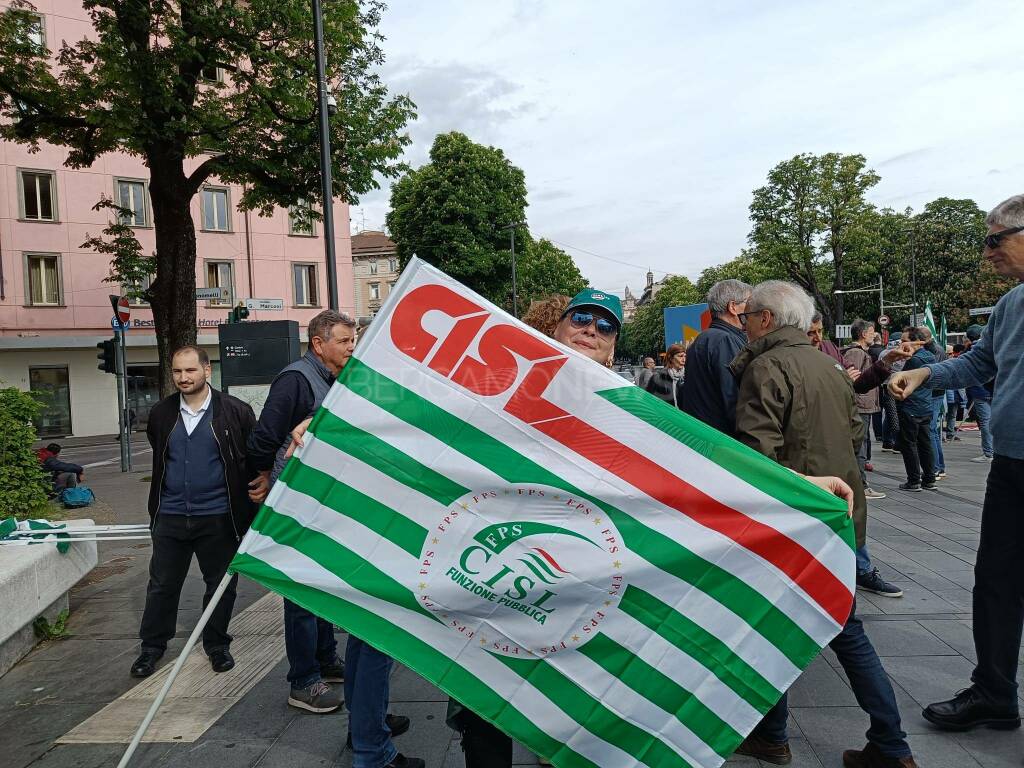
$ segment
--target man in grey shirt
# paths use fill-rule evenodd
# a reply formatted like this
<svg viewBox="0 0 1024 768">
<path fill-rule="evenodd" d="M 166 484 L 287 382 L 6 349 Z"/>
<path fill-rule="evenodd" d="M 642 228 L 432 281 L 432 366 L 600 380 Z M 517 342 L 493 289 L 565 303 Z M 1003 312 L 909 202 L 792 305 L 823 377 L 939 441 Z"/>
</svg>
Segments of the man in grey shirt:
<svg viewBox="0 0 1024 768">
<path fill-rule="evenodd" d="M 994 454 L 985 494 L 973 595 L 973 630 L 978 662 L 971 677 L 973 684 L 950 700 L 931 704 L 922 712 L 925 718 L 942 729 L 962 731 L 982 725 L 1004 729 L 1020 727 L 1016 677 L 1024 617 L 1024 517 L 1020 508 L 1024 493 L 1024 393 L 1024 283 L 1012 289 L 1000 299 L 979 341 L 962 356 L 892 376 L 889 387 L 894 397 L 902 400 L 927 382 L 929 389 L 939 390 L 981 385 L 995 378 L 995 395 L 992 402 L 992 431 Z M 1003 201 L 987 217 L 988 232 L 984 254 L 998 274 L 1024 281 L 1024 194 Z"/>
</svg>

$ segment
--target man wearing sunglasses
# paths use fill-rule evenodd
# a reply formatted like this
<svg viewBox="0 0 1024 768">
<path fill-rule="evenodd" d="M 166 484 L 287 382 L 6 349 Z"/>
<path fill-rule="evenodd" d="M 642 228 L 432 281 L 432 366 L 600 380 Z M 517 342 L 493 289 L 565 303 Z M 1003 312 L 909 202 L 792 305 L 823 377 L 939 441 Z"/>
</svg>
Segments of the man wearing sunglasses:
<svg viewBox="0 0 1024 768">
<path fill-rule="evenodd" d="M 998 301 L 980 340 L 961 356 L 893 376 L 888 387 L 896 399 L 905 399 L 927 382 L 930 389 L 956 389 L 982 385 L 995 378 L 995 394 L 991 402 L 993 456 L 985 493 L 973 594 L 973 632 L 978 662 L 972 674 L 972 685 L 949 700 L 930 704 L 923 712 L 925 719 L 945 730 L 964 731 L 983 725 L 1004 730 L 1021 727 L 1016 680 L 1024 616 L 1024 518 L 1021 513 L 1021 499 L 1024 495 L 1024 409 L 1020 406 L 1024 393 L 1024 285 L 1017 286 Z M 988 214 L 984 256 L 1000 275 L 1024 281 L 1024 195 L 1015 196 L 1001 203 Z"/>
</svg>

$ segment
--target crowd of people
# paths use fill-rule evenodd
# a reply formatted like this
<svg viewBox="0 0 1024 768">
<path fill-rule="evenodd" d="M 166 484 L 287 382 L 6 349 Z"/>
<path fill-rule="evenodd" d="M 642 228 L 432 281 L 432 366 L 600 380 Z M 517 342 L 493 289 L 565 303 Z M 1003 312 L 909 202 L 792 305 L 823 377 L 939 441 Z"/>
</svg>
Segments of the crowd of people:
<svg viewBox="0 0 1024 768">
<path fill-rule="evenodd" d="M 1024 286 L 1015 287 L 999 301 L 987 326 L 968 329 L 968 343 L 946 355 L 925 328 L 910 327 L 885 347 L 872 322 L 855 321 L 850 344 L 841 350 L 826 338 L 812 299 L 797 285 L 775 279 L 752 286 L 735 279 L 715 283 L 706 296 L 713 322 L 689 346 L 671 345 L 660 368 L 648 357 L 637 383 L 652 394 L 848 501 L 856 535 L 857 588 L 896 599 L 903 594 L 874 567 L 867 545 L 868 501 L 885 497 L 870 486 L 872 429 L 886 451 L 901 451 L 907 474 L 905 493 L 934 489 L 943 476 L 942 439 L 956 439 L 957 408 L 973 411 L 982 435 L 982 462 L 990 464 L 974 587 L 974 634 L 978 660 L 970 688 L 926 708 L 923 717 L 942 729 L 965 730 L 980 726 L 1019 728 L 1016 674 L 1024 619 L 1024 521 L 1018 503 L 1024 492 L 1024 419 L 1014 400 L 1024 389 Z M 194 553 L 206 584 L 204 607 L 224 576 L 234 551 L 309 420 L 354 352 L 356 326 L 347 316 L 326 310 L 309 322 L 306 355 L 277 375 L 258 420 L 249 405 L 210 387 L 210 361 L 202 349 L 189 345 L 176 351 L 171 362 L 177 392 L 153 408 L 147 430 L 154 461 L 150 499 L 153 546 L 146 606 L 140 630 L 141 650 L 130 671 L 139 678 L 152 674 L 174 632 L 179 595 Z M 290 706 L 322 715 L 346 703 L 355 768 L 422 768 L 424 760 L 399 754 L 392 740 L 409 728 L 409 718 L 388 712 L 391 658 L 350 634 L 342 660 L 332 624 L 285 600 L 284 617 Z M 846 768 L 916 767 L 891 683 L 855 610 L 831 644 L 869 721 L 866 746 L 842 755 Z M 622 321 L 621 306 L 615 296 L 587 289 L 573 298 L 556 296 L 533 304 L 523 321 L 601 365 L 611 365 Z M 1007 200 L 989 214 L 985 256 L 1000 274 L 1024 280 L 1024 195 Z M 453 702 L 448 721 L 462 733 L 467 768 L 505 768 L 512 763 L 512 741 L 487 721 Z M 787 734 L 787 699 L 784 695 L 736 750 L 771 764 L 784 765 L 792 760 Z M 228 627 L 235 595 L 233 579 L 203 634 L 203 645 L 215 673 L 233 668 Z"/>
</svg>

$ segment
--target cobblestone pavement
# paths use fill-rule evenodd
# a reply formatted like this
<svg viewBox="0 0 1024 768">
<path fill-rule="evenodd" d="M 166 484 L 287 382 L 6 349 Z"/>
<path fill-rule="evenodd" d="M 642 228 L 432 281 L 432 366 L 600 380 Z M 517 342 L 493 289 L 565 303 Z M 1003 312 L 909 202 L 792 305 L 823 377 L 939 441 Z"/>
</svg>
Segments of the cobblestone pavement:
<svg viewBox="0 0 1024 768">
<path fill-rule="evenodd" d="M 859 611 L 895 687 L 909 739 L 921 768 L 1020 768 L 1024 754 L 1024 732 L 979 731 L 967 734 L 945 734 L 932 729 L 920 716 L 922 705 L 948 696 L 966 685 L 975 659 L 971 634 L 970 595 L 987 466 L 968 461 L 980 453 L 977 436 L 969 433 L 946 447 L 948 477 L 937 492 L 907 494 L 895 488 L 904 479 L 899 455 L 876 451 L 872 484 L 888 498 L 870 502 L 869 550 L 884 576 L 904 588 L 904 597 L 895 600 L 859 593 Z M 138 682 L 127 675 L 137 649 L 137 631 L 144 600 L 149 544 L 133 542 L 117 546 L 101 545 L 99 567 L 72 592 L 71 638 L 43 643 L 0 681 L 0 764 L 9 768 L 52 766 L 82 768 L 115 765 L 124 744 L 56 742 L 126 693 L 131 697 Z M 351 766 L 344 714 L 310 715 L 286 706 L 285 660 L 274 661 L 241 699 L 209 724 L 196 741 L 144 743 L 132 765 L 232 768 L 244 766 Z M 842 749 L 862 746 L 867 723 L 834 656 L 826 650 L 791 689 L 791 735 L 795 768 L 840 767 Z M 392 682 L 392 711 L 412 717 L 412 729 L 396 742 L 403 753 L 425 757 L 429 768 L 463 768 L 458 741 L 444 723 L 446 697 L 407 669 L 398 668 Z M 124 523 L 144 521 L 148 469 L 124 476 L 112 465 L 90 469 L 89 482 L 100 500 L 93 512 L 98 521 Z M 202 583 L 195 569 L 183 593 L 177 636 L 163 663 L 169 664 L 200 614 Z M 242 581 L 235 613 L 245 610 L 265 593 L 258 586 Z M 520 747 L 516 763 L 531 765 L 537 760 Z M 737 757 L 727 765 L 757 765 L 756 761 Z"/>
</svg>

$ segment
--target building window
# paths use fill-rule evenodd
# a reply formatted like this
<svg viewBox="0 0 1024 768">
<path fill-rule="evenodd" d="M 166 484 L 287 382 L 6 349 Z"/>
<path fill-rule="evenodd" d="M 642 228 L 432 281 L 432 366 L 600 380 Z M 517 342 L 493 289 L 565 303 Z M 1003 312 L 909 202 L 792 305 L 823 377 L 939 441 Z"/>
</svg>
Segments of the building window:
<svg viewBox="0 0 1024 768">
<path fill-rule="evenodd" d="M 229 196 L 227 188 L 203 188 L 201 200 L 202 228 L 208 231 L 221 231 L 226 232 L 230 231 L 229 204 Z"/>
<path fill-rule="evenodd" d="M 397 281 L 396 280 L 392 280 L 388 282 L 389 290 L 389 292 L 394 289 L 395 286 Z"/>
<path fill-rule="evenodd" d="M 372 300 L 380 300 L 380 282 L 373 282 L 368 284 L 369 292 L 369 298 Z"/>
<path fill-rule="evenodd" d="M 143 295 L 151 287 L 153 276 L 148 274 L 140 283 L 128 284 L 122 285 L 122 295 L 128 297 L 129 304 L 133 306 L 149 306 Z"/>
<path fill-rule="evenodd" d="M 378 264 L 376 260 L 369 260 L 369 275 L 378 275 Z"/>
<path fill-rule="evenodd" d="M 318 306 L 318 289 L 316 269 L 316 265 L 308 264 L 293 264 L 293 274 L 294 298 L 294 306 Z"/>
<path fill-rule="evenodd" d="M 62 294 L 61 263 L 60 254 L 25 254 L 26 287 L 26 304 L 33 306 L 59 306 L 63 305 Z"/>
<path fill-rule="evenodd" d="M 127 179 L 117 179 L 115 182 L 116 204 L 132 213 L 121 216 L 121 223 L 136 227 L 149 227 L 148 210 L 146 195 L 146 182 L 141 180 Z"/>
<path fill-rule="evenodd" d="M 67 366 L 42 366 L 29 368 L 29 390 L 37 394 L 42 402 L 43 406 L 35 420 L 35 425 L 38 437 L 42 438 L 61 437 L 72 434 L 69 377 Z"/>
<path fill-rule="evenodd" d="M 19 187 L 20 193 L 20 214 L 23 219 L 38 221 L 57 221 L 57 213 L 55 176 L 53 172 L 45 171 L 27 171 L 18 171 L 20 179 Z"/>
<path fill-rule="evenodd" d="M 393 273 L 398 271 L 398 258 L 390 258 L 389 261 L 389 271 Z"/>
<path fill-rule="evenodd" d="M 227 299 L 211 300 L 208 306 L 233 306 L 233 263 L 229 261 L 208 261 L 206 265 L 207 278 L 206 287 L 211 288 L 215 287 L 228 289 Z"/>
<path fill-rule="evenodd" d="M 214 65 L 210 65 L 203 67 L 200 71 L 200 80 L 205 82 L 216 83 L 223 82 L 224 78 L 224 71 L 221 67 Z"/>
<path fill-rule="evenodd" d="M 305 200 L 300 200 L 298 204 L 289 208 L 289 234 L 300 236 L 315 236 L 315 224 L 309 212 L 310 210 L 308 205 Z"/>
<path fill-rule="evenodd" d="M 41 52 L 46 50 L 45 18 L 39 14 L 34 14 L 28 22 L 28 27 L 26 31 L 26 39 L 37 47 Z"/>
</svg>

